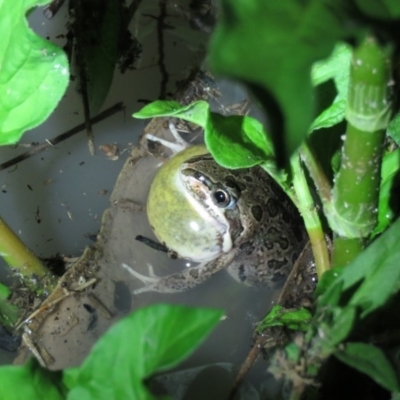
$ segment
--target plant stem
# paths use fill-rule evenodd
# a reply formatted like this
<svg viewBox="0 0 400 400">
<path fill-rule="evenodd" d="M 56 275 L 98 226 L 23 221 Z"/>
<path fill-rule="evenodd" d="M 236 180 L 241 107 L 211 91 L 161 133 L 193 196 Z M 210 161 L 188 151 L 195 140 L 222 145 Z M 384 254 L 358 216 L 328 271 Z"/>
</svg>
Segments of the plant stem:
<svg viewBox="0 0 400 400">
<path fill-rule="evenodd" d="M 372 133 L 361 131 L 349 123 L 346 132 L 346 138 L 342 152 L 341 167 L 337 177 L 333 192 L 333 202 L 336 213 L 340 221 L 337 226 L 337 232 L 341 236 L 351 238 L 367 237 L 375 226 L 377 222 L 377 211 L 379 194 L 381 162 L 385 132 L 384 130 L 379 130 Z"/>
<path fill-rule="evenodd" d="M 320 278 L 324 272 L 330 268 L 330 264 L 329 255 L 321 222 L 312 197 L 309 188 L 303 169 L 300 163 L 300 159 L 298 154 L 294 154 L 291 159 L 291 164 L 293 175 L 293 185 L 296 195 L 297 200 L 296 203 L 302 215 L 310 240 L 314 256 L 318 278 Z"/>
<path fill-rule="evenodd" d="M 342 152 L 340 169 L 336 177 L 332 195 L 332 202 L 323 204 L 327 218 L 336 238 L 334 242 L 334 255 L 335 265 L 350 262 L 362 249 L 364 244 L 371 233 L 377 222 L 377 216 L 380 182 L 380 173 L 385 134 L 385 130 L 390 119 L 391 107 L 389 82 L 391 70 L 387 52 L 380 47 L 374 38 L 368 36 L 353 53 L 351 65 L 348 99 L 346 112 L 347 128 Z"/>
<path fill-rule="evenodd" d="M 28 288 L 34 292 L 40 294 L 45 294 L 42 292 L 49 292 L 55 287 L 56 281 L 55 279 L 48 270 L 41 262 L 24 244 L 19 238 L 0 217 L 0 254 L 9 266 L 20 274 Z"/>
<path fill-rule="evenodd" d="M 302 160 L 305 164 L 317 190 L 320 198 L 323 204 L 330 203 L 332 194 L 332 189 L 331 185 L 321 167 L 315 156 L 306 141 L 299 149 L 300 156 Z"/>
<path fill-rule="evenodd" d="M 348 264 L 363 250 L 364 246 L 364 240 L 357 238 L 349 238 L 351 239 L 346 238 L 336 237 L 334 241 L 335 251 L 334 249 L 332 260 L 332 267 L 340 266 L 344 266 Z"/>
</svg>

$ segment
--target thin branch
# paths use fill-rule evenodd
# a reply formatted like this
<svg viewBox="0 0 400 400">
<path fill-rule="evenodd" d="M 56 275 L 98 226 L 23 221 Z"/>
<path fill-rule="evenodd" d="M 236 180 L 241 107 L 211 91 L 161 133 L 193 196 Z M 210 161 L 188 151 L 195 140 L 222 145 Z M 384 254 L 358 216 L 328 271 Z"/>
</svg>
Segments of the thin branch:
<svg viewBox="0 0 400 400">
<path fill-rule="evenodd" d="M 48 140 L 34 148 L 10 160 L 0 164 L 0 171 L 8 168 L 43 151 L 48 149 L 80 132 L 85 129 L 85 123 L 83 123 L 66 132 L 57 136 L 52 139 Z M 102 112 L 90 120 L 91 124 L 95 124 L 107 118 L 120 111 L 124 110 L 124 106 L 122 102 L 120 102 L 107 109 Z"/>
<path fill-rule="evenodd" d="M 159 5 L 160 3 L 160 14 L 157 20 L 157 27 L 158 47 L 159 59 L 158 63 L 160 70 L 161 74 L 160 95 L 160 99 L 165 99 L 166 95 L 166 90 L 169 76 L 165 66 L 165 55 L 164 48 L 165 44 L 164 39 L 164 33 L 166 13 L 166 0 L 160 0 Z"/>
<path fill-rule="evenodd" d="M 64 4 L 65 0 L 53 0 L 48 6 L 47 5 L 43 11 L 43 14 L 47 17 L 45 18 L 51 19 L 55 16 L 62 6 Z"/>
<path fill-rule="evenodd" d="M 82 44 L 85 39 L 83 35 L 84 35 L 83 22 L 84 24 L 84 16 L 82 12 L 82 0 L 76 0 L 76 4 L 75 11 L 76 19 L 75 23 L 76 31 L 75 29 L 76 45 L 75 47 L 76 51 L 76 60 L 79 70 L 80 90 L 82 98 L 83 107 L 85 120 L 85 126 L 87 134 L 88 144 L 89 150 L 91 155 L 95 155 L 94 140 L 92 126 L 90 120 L 90 111 L 88 94 L 87 85 L 87 70 L 86 66 L 85 57 Z"/>
<path fill-rule="evenodd" d="M 142 1 L 143 0 L 132 0 L 132 1 L 127 11 L 125 23 L 126 24 L 125 28 L 127 29 L 130 23 Z"/>
<path fill-rule="evenodd" d="M 330 203 L 332 194 L 331 195 L 332 188 L 328 180 L 319 163 L 316 159 L 312 151 L 306 142 L 299 149 L 300 156 L 307 168 L 318 192 L 322 202 L 325 204 Z"/>
<path fill-rule="evenodd" d="M 297 304 L 311 302 L 316 283 L 315 276 L 315 270 L 309 265 L 308 260 L 313 257 L 310 243 L 304 247 L 302 252 L 297 259 L 295 264 L 283 288 L 280 293 L 277 303 L 285 308 L 290 308 Z M 260 354 L 261 350 L 265 348 L 268 343 L 276 345 L 276 340 L 279 336 L 279 332 L 275 332 L 274 336 L 270 334 L 271 330 L 266 329 L 262 334 L 258 335 L 253 346 L 249 352 L 238 373 L 233 384 L 229 395 L 228 400 L 233 400 L 235 395 L 250 369 Z"/>
</svg>

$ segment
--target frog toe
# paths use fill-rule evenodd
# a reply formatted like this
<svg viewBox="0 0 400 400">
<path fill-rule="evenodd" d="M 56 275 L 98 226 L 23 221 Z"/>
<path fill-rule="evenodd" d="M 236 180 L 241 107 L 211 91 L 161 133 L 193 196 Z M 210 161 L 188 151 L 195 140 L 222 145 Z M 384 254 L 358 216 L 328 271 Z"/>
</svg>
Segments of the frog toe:
<svg viewBox="0 0 400 400">
<path fill-rule="evenodd" d="M 128 265 L 122 262 L 121 266 L 127 270 L 129 272 L 135 277 L 145 284 L 145 286 L 141 288 L 133 290 L 133 294 L 136 294 L 154 290 L 153 287 L 157 286 L 158 281 L 159 283 L 160 278 L 155 275 L 153 268 L 150 264 L 148 264 L 149 272 L 149 276 L 144 275 L 138 272 Z"/>
</svg>

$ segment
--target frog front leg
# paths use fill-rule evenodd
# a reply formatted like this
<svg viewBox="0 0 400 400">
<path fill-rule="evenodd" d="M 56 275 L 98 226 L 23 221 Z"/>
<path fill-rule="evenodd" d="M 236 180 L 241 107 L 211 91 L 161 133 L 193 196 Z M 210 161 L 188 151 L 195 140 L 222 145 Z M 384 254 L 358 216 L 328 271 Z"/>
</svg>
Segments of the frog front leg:
<svg viewBox="0 0 400 400">
<path fill-rule="evenodd" d="M 187 268 L 180 272 L 168 275 L 163 277 L 159 277 L 154 274 L 151 266 L 149 266 L 149 276 L 142 275 L 126 264 L 121 265 L 130 272 L 134 276 L 143 282 L 146 285 L 141 288 L 134 290 L 132 294 L 138 294 L 146 292 L 176 293 L 188 290 L 209 279 L 213 274 L 229 265 L 232 261 L 236 253 L 232 251 L 211 261 Z"/>
</svg>

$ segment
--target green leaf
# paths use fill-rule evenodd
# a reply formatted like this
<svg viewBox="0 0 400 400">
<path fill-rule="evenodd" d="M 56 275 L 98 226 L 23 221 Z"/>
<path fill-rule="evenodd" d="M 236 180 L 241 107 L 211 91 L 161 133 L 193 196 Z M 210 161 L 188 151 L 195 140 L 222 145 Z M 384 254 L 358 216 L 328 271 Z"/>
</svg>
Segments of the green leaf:
<svg viewBox="0 0 400 400">
<path fill-rule="evenodd" d="M 391 137 L 395 142 L 398 145 L 400 145 L 400 112 L 398 112 L 390 122 L 387 128 L 387 135 Z"/>
<path fill-rule="evenodd" d="M 202 128 L 206 128 L 210 115 L 210 108 L 209 104 L 205 101 L 198 101 L 181 108 L 181 110 L 174 115 L 177 117 L 198 125 L 202 127 Z"/>
<path fill-rule="evenodd" d="M 202 100 L 191 103 L 191 104 L 182 106 L 177 101 L 171 101 L 157 100 L 147 105 L 137 112 L 133 114 L 133 117 L 140 119 L 159 117 L 173 117 L 182 119 L 198 125 L 205 128 L 209 119 L 210 106 L 207 102 Z"/>
<path fill-rule="evenodd" d="M 337 350 L 333 353 L 340 361 L 366 374 L 376 382 L 385 388 L 390 391 L 397 391 L 400 389 L 397 377 L 393 368 L 382 351 L 374 346 L 363 343 L 348 343 L 344 347 Z"/>
<path fill-rule="evenodd" d="M 275 305 L 270 311 L 265 318 L 261 321 L 257 327 L 257 331 L 261 332 L 268 328 L 275 326 L 285 326 L 293 330 L 299 330 L 306 331 L 308 328 L 308 324 L 312 317 L 310 311 L 304 308 L 300 308 L 295 310 L 288 310 L 279 305 Z"/>
<path fill-rule="evenodd" d="M 182 106 L 177 101 L 171 101 L 157 100 L 143 107 L 140 111 L 133 114 L 133 117 L 141 119 L 157 117 L 171 117 L 180 118 L 198 125 L 205 128 L 209 119 L 210 106 L 207 102 L 202 100 L 191 103 L 191 104 Z"/>
<path fill-rule="evenodd" d="M 216 161 L 222 166 L 226 168 L 246 168 L 274 159 L 272 152 L 272 146 L 265 132 L 261 123 L 255 119 L 247 116 L 240 116 L 236 115 L 225 117 L 216 113 L 211 113 L 209 120 L 205 129 L 205 142 L 208 149 Z"/>
<path fill-rule="evenodd" d="M 2 0 L 0 4 L 0 29 L 2 36 L 0 43 L 0 145 L 11 144 L 17 142 L 26 130 L 34 128 L 43 122 L 55 108 L 65 91 L 69 80 L 68 61 L 62 50 L 48 41 L 36 35 L 28 26 L 25 13 L 31 8 L 37 5 L 42 5 L 49 2 L 41 0 Z"/>
<path fill-rule="evenodd" d="M 10 289 L 5 285 L 0 283 L 0 300 L 7 300 L 7 299 L 10 295 L 12 293 Z"/>
<path fill-rule="evenodd" d="M 133 114 L 133 117 L 139 119 L 145 119 L 157 117 L 170 116 L 174 116 L 181 111 L 187 107 L 187 106 L 182 107 L 179 103 L 175 101 L 171 101 L 157 100 L 145 106 L 139 111 Z"/>
<path fill-rule="evenodd" d="M 400 219 L 397 219 L 391 227 L 382 235 L 371 244 L 350 264 L 346 267 L 341 275 L 336 279 L 328 290 L 323 294 L 319 300 L 319 307 L 323 307 L 328 304 L 333 294 L 337 294 L 338 290 L 342 292 L 353 287 L 356 289 L 349 301 L 348 304 L 361 309 L 361 319 L 384 304 L 387 300 L 400 286 L 400 264 L 398 261 L 400 257 Z"/>
<path fill-rule="evenodd" d="M 381 173 L 381 182 L 379 194 L 378 219 L 378 224 L 374 229 L 372 236 L 373 237 L 383 232 L 389 226 L 398 210 L 392 208 L 391 201 L 393 195 L 392 191 L 398 183 L 399 176 L 398 175 L 400 167 L 400 149 L 398 148 L 392 152 L 387 154 L 383 157 Z M 396 201 L 395 205 L 397 205 Z"/>
<path fill-rule="evenodd" d="M 210 309 L 175 306 L 160 304 L 140 309 L 117 323 L 98 341 L 81 367 L 64 371 L 64 381 L 70 390 L 68 400 L 82 399 L 105 400 L 118 399 L 131 400 L 144 399 L 156 399 L 146 388 L 143 381 L 155 373 L 163 371 L 176 365 L 193 351 L 205 338 L 219 321 L 223 311 Z"/>
<path fill-rule="evenodd" d="M 376 0 L 372 1 L 364 0 L 356 0 L 357 6 L 365 13 L 372 18 L 391 19 L 400 18 L 400 3 L 396 0 Z"/>
<path fill-rule="evenodd" d="M 288 359 L 289 360 L 293 362 L 298 362 L 300 358 L 301 354 L 301 350 L 297 344 L 293 342 L 285 346 L 285 352 Z"/>
<path fill-rule="evenodd" d="M 156 101 L 148 105 L 138 112 L 132 115 L 136 118 L 148 118 L 166 116 L 170 116 L 183 119 L 196 124 L 204 128 L 205 142 L 208 149 L 216 161 L 222 166 L 226 168 L 247 168 L 262 163 L 269 163 L 270 167 L 273 168 L 274 160 L 272 144 L 268 135 L 259 121 L 252 117 L 239 115 L 223 116 L 217 113 L 210 112 L 208 103 L 204 101 L 198 101 L 186 106 L 180 106 L 176 101 Z"/>
<path fill-rule="evenodd" d="M 349 78 L 351 54 L 351 47 L 343 43 L 339 43 L 335 47 L 331 55 L 326 60 L 320 61 L 314 64 L 312 70 L 312 81 L 314 85 L 318 85 L 331 79 L 333 79 L 337 90 L 337 94 L 332 104 L 319 115 L 314 121 L 310 130 L 314 130 L 335 125 L 344 119 L 347 97 Z"/>
<path fill-rule="evenodd" d="M 62 376 L 61 372 L 53 372 L 42 368 L 34 358 L 31 358 L 24 366 L 4 366 L 0 367 L 0 400 L 19 400 L 23 399 L 36 400 L 61 400 L 66 398 L 65 394 L 66 390 L 62 383 Z"/>
<path fill-rule="evenodd" d="M 335 267 L 325 271 L 321 278 L 319 280 L 316 289 L 314 293 L 314 299 L 320 296 L 327 291 L 335 280 L 343 273 L 344 267 Z M 340 291 L 334 295 L 332 299 L 329 300 L 328 304 L 333 306 L 336 305 L 340 295 Z"/>
<path fill-rule="evenodd" d="M 288 0 L 283 2 L 252 0 L 223 0 L 221 6 L 221 19 L 215 30 L 210 46 L 210 65 L 216 72 L 244 82 L 258 99 L 268 115 L 278 164 L 288 163 L 289 157 L 298 147 L 307 134 L 314 118 L 314 98 L 310 75 L 311 68 L 314 63 L 329 56 L 336 42 L 349 36 L 352 24 L 346 24 L 346 0 Z"/>
<path fill-rule="evenodd" d="M 333 322 L 325 333 L 329 338 L 329 343 L 333 346 L 338 345 L 346 339 L 350 333 L 353 327 L 356 317 L 356 311 L 355 307 L 349 306 L 342 309 L 338 307 L 335 308 Z"/>
<path fill-rule="evenodd" d="M 15 324 L 18 319 L 19 313 L 19 308 L 16 306 L 8 302 L 8 298 L 11 294 L 11 290 L 6 286 L 0 283 L 0 323 L 4 326 L 11 327 Z"/>
</svg>

